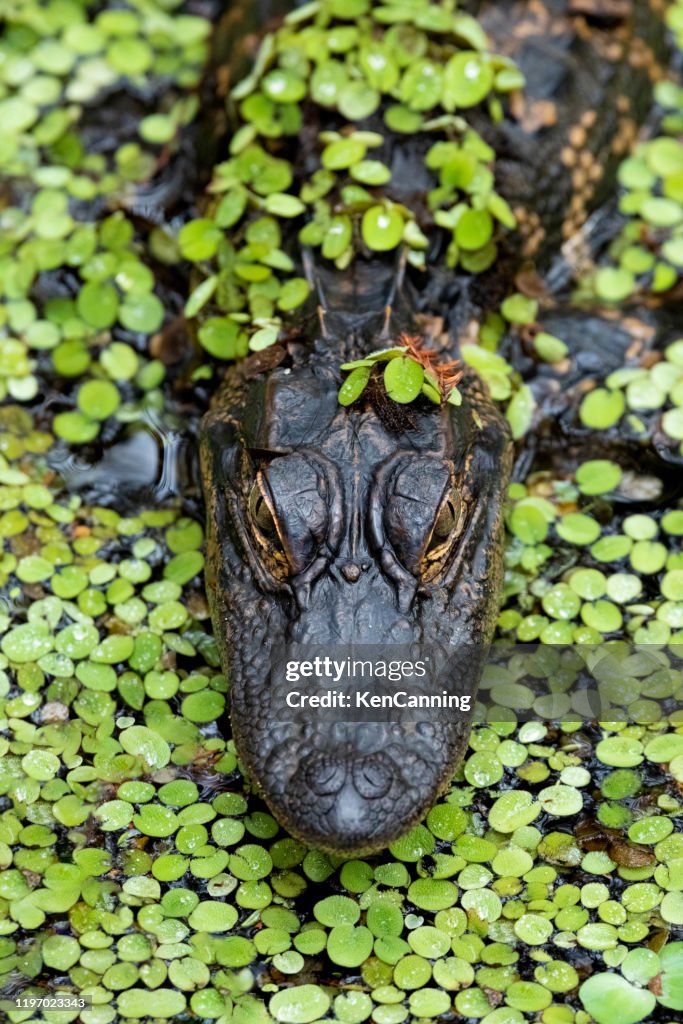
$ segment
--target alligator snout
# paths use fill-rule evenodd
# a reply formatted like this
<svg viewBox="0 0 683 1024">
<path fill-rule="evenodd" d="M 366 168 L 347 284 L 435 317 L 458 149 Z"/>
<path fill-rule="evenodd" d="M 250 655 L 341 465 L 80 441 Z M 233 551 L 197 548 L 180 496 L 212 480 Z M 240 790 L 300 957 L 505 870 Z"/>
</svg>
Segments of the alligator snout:
<svg viewBox="0 0 683 1024">
<path fill-rule="evenodd" d="M 341 747 L 331 753 L 314 752 L 303 757 L 290 783 L 291 800 L 297 803 L 291 810 L 296 816 L 298 834 L 313 846 L 348 856 L 373 852 L 388 845 L 422 817 L 438 795 L 447 765 L 436 745 L 430 746 L 428 737 L 414 733 L 410 744 L 398 732 L 392 737 L 382 725 L 375 727 L 376 741 L 386 743 L 386 749 L 363 755 Z"/>
<path fill-rule="evenodd" d="M 340 750 L 329 754 L 316 752 L 303 759 L 292 781 L 299 803 L 299 815 L 304 811 L 308 819 L 307 839 L 312 845 L 337 852 L 357 853 L 363 849 L 384 846 L 394 838 L 397 830 L 403 827 L 403 815 L 408 808 L 401 808 L 401 820 L 397 822 L 394 808 L 408 782 L 389 755 L 381 751 L 365 756 L 350 756 L 348 751 Z M 419 813 L 418 807 L 411 816 L 413 821 Z"/>
</svg>

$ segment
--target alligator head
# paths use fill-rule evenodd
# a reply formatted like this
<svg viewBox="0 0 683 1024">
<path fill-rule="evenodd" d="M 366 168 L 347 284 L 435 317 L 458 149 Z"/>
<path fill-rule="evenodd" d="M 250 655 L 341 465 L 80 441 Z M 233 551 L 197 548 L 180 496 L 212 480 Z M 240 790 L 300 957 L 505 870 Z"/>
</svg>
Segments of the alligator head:
<svg viewBox="0 0 683 1024">
<path fill-rule="evenodd" d="M 229 372 L 226 384 L 202 424 L 201 451 L 208 526 L 207 586 L 215 630 L 231 685 L 231 721 L 238 753 L 278 820 L 294 835 L 313 845 L 342 854 L 369 852 L 391 843 L 420 819 L 448 784 L 465 751 L 471 723 L 470 716 L 437 716 L 419 723 L 327 721 L 324 716 L 288 723 L 273 705 L 270 678 L 272 653 L 286 644 L 353 645 L 377 644 L 418 645 L 486 652 L 497 613 L 502 571 L 502 507 L 509 470 L 510 442 L 506 425 L 474 373 L 464 379 L 462 406 L 411 405 L 407 425 L 387 424 L 368 400 L 345 409 L 338 404 L 339 362 L 323 358 L 315 343 L 291 364 L 251 376 L 238 366 Z M 461 658 L 459 690 L 475 692 L 482 658 Z M 337 350 L 361 352 L 382 346 L 348 330 Z"/>
</svg>

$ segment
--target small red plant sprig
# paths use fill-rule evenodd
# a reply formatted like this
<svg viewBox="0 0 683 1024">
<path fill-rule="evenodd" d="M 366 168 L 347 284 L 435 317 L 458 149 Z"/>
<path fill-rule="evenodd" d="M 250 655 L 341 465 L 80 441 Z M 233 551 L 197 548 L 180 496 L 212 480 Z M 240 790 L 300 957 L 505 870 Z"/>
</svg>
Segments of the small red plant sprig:
<svg viewBox="0 0 683 1024">
<path fill-rule="evenodd" d="M 440 355 L 437 351 L 424 347 L 424 338 L 403 333 L 399 337 L 397 345 L 377 351 L 361 359 L 343 364 L 340 369 L 349 373 L 339 392 L 339 403 L 345 406 L 351 405 L 361 396 L 378 364 L 385 363 L 383 374 L 384 387 L 389 398 L 400 404 L 408 404 L 422 396 L 437 405 L 446 402 L 453 405 L 461 405 L 462 396 L 457 386 L 463 375 L 462 364 L 457 360 L 440 361 Z"/>
</svg>

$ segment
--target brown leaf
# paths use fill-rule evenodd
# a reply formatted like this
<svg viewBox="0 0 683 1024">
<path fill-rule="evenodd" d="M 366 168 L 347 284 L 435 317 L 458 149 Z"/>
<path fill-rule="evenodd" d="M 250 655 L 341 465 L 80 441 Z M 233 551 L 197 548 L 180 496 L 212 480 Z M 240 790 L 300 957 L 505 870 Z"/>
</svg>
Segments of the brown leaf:
<svg viewBox="0 0 683 1024">
<path fill-rule="evenodd" d="M 650 865 L 655 862 L 656 858 L 654 853 L 648 847 L 628 841 L 619 839 L 611 843 L 607 846 L 607 851 L 610 857 L 619 865 L 624 867 L 633 868 L 645 867 Z"/>
</svg>

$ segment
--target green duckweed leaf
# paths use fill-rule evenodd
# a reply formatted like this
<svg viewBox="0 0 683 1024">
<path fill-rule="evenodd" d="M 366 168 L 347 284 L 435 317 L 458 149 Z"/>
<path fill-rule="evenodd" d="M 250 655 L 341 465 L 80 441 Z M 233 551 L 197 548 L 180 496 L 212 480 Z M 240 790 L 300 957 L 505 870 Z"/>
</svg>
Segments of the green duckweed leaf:
<svg viewBox="0 0 683 1024">
<path fill-rule="evenodd" d="M 337 106 L 341 115 L 351 121 L 361 121 L 369 117 L 378 109 L 380 102 L 380 94 L 374 89 L 368 87 L 367 83 L 359 81 L 346 82 L 340 89 L 337 100 Z"/>
<path fill-rule="evenodd" d="M 585 395 L 580 408 L 580 417 L 583 424 L 589 428 L 598 430 L 605 429 L 615 425 L 621 419 L 626 407 L 625 397 L 621 391 L 610 391 L 604 388 L 597 388 Z"/>
<path fill-rule="evenodd" d="M 404 227 L 404 221 L 398 209 L 376 205 L 369 208 L 363 215 L 361 229 L 364 242 L 371 250 L 381 252 L 388 251 L 397 247 L 401 241 Z"/>
<path fill-rule="evenodd" d="M 606 493 L 617 488 L 622 478 L 622 471 L 616 464 L 606 460 L 589 460 L 580 466 L 576 474 L 576 481 L 582 493 L 589 495 Z"/>
<path fill-rule="evenodd" d="M 536 318 L 538 310 L 538 302 L 519 293 L 515 293 L 504 300 L 501 306 L 501 313 L 510 323 L 517 324 L 528 324 L 533 323 Z"/>
<path fill-rule="evenodd" d="M 587 1011 L 598 1024 L 636 1024 L 650 1016 L 656 1005 L 656 1000 L 653 994 L 647 990 L 637 988 L 618 975 L 610 973 L 600 973 L 591 976 L 581 986 L 579 993 L 581 1001 Z"/>
<path fill-rule="evenodd" d="M 344 406 L 350 405 L 358 399 L 363 392 L 368 382 L 372 367 L 370 366 L 360 366 L 353 369 L 343 383 L 339 391 L 338 399 L 340 404 Z"/>
<path fill-rule="evenodd" d="M 598 271 L 595 280 L 595 287 L 599 298 L 609 302 L 619 302 L 624 300 L 633 292 L 635 285 L 635 280 L 632 273 L 622 268 L 613 268 L 605 267 Z"/>
<path fill-rule="evenodd" d="M 516 439 L 524 436 L 531 427 L 536 404 L 531 388 L 527 385 L 522 385 L 514 394 L 509 403 L 506 412 L 506 416 L 512 431 L 512 436 Z"/>
<path fill-rule="evenodd" d="M 85 383 L 79 389 L 77 400 L 78 406 L 84 416 L 94 420 L 102 420 L 108 418 L 118 409 L 121 400 L 118 388 L 112 383 L 107 381 L 93 380 Z"/>
<path fill-rule="evenodd" d="M 150 1008 L 150 991 L 146 988 L 131 988 L 120 993 L 117 998 L 117 1007 L 121 1016 L 127 1019 L 140 1019 L 148 1016 Z M 154 1003 L 154 1014 L 163 1019 L 174 1019 L 186 1010 L 187 1000 L 183 992 L 172 988 L 155 988 L 153 993 Z"/>
<path fill-rule="evenodd" d="M 170 760 L 171 752 L 167 743 L 158 735 L 150 729 L 142 726 L 133 726 L 121 732 L 119 740 L 124 750 L 139 757 L 153 770 L 165 766 Z"/>
<path fill-rule="evenodd" d="M 330 997 L 321 987 L 311 984 L 305 984 L 283 989 L 273 995 L 269 1003 L 269 1010 L 273 1018 L 281 1024 L 309 1024 L 325 1016 L 331 1005 Z"/>
<path fill-rule="evenodd" d="M 388 396 L 400 404 L 410 403 L 420 394 L 424 380 L 424 368 L 411 357 L 401 356 L 388 360 L 384 372 L 384 383 Z"/>
<path fill-rule="evenodd" d="M 209 259 L 216 253 L 222 234 L 220 229 L 212 219 L 205 218 L 192 221 L 182 227 L 178 236 L 178 243 L 182 257 L 194 262 L 198 262 Z"/>
<path fill-rule="evenodd" d="M 79 314 L 88 325 L 98 330 L 109 328 L 115 323 L 118 313 L 119 301 L 116 289 L 109 283 L 92 281 L 85 284 L 79 291 L 77 301 L 77 307 Z"/>
<path fill-rule="evenodd" d="M 236 358 L 243 343 L 244 335 L 237 323 L 229 317 L 211 317 L 202 324 L 198 333 L 200 344 L 211 355 L 220 359 L 232 359 Z"/>
<path fill-rule="evenodd" d="M 327 953 L 331 960 L 340 966 L 350 968 L 359 966 L 369 957 L 373 947 L 373 935 L 366 927 L 347 924 L 334 926 L 329 933 L 327 944 Z"/>
<path fill-rule="evenodd" d="M 279 325 L 271 325 L 259 329 L 249 338 L 249 348 L 253 351 L 260 351 L 276 343 L 278 339 L 280 330 Z"/>
<path fill-rule="evenodd" d="M 479 103 L 488 95 L 493 85 L 494 73 L 490 65 L 482 55 L 473 50 L 465 50 L 450 58 L 445 68 L 442 101 L 443 106 L 448 112 L 460 108 L 469 108 Z"/>
<path fill-rule="evenodd" d="M 322 166 L 330 170 L 337 171 L 346 169 L 360 162 L 365 157 L 367 145 L 356 137 L 351 136 L 330 142 L 323 150 L 321 157 Z"/>
</svg>

